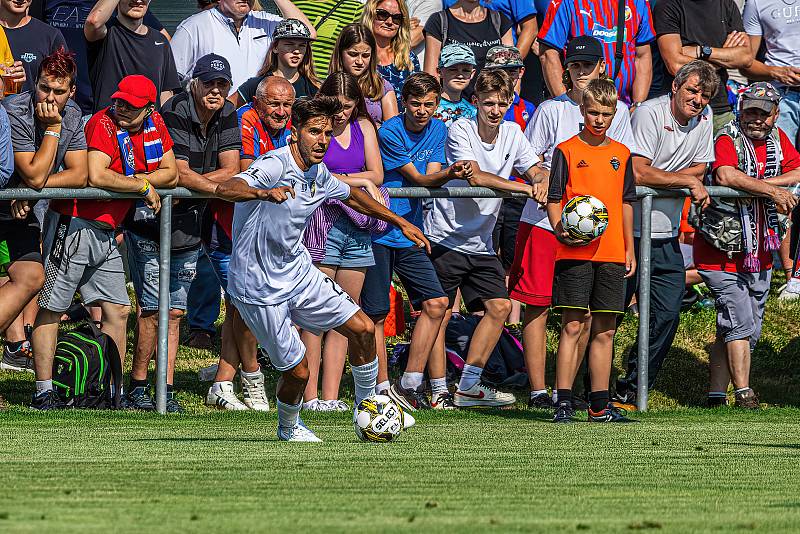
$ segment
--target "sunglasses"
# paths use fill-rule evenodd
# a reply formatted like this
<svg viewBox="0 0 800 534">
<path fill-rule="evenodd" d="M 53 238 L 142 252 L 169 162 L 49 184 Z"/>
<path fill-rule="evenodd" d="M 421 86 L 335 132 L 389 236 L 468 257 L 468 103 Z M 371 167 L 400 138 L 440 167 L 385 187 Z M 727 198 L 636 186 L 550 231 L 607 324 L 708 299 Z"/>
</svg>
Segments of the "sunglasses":
<svg viewBox="0 0 800 534">
<path fill-rule="evenodd" d="M 404 19 L 402 12 L 393 14 L 383 9 L 376 9 L 376 19 L 381 22 L 385 21 L 390 18 L 395 25 L 401 25 Z"/>
</svg>

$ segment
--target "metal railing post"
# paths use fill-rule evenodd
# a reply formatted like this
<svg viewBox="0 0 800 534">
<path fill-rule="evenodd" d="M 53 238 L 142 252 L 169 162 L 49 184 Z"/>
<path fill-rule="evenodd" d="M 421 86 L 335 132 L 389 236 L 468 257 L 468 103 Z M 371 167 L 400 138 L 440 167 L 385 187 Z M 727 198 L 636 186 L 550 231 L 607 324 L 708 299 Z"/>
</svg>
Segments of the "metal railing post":
<svg viewBox="0 0 800 534">
<path fill-rule="evenodd" d="M 166 195 L 161 198 L 162 204 L 160 216 L 159 271 L 158 324 L 158 336 L 156 374 L 156 409 L 161 414 L 166 414 L 167 388 L 167 374 L 169 343 L 168 339 L 170 302 L 170 269 L 171 235 L 172 195 Z"/>
<path fill-rule="evenodd" d="M 637 381 L 637 407 L 639 411 L 646 411 L 648 406 L 649 354 L 650 294 L 651 254 L 651 219 L 653 198 L 652 194 L 645 194 L 641 201 L 641 231 L 639 247 L 639 278 L 637 304 L 639 311 Z"/>
</svg>

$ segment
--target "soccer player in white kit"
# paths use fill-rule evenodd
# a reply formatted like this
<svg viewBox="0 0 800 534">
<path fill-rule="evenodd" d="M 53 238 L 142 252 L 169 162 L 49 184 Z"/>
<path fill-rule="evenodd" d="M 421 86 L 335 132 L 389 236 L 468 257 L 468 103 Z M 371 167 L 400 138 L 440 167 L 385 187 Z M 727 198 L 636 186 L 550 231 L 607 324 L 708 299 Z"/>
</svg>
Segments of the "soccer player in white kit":
<svg viewBox="0 0 800 534">
<path fill-rule="evenodd" d="M 278 436 L 279 440 L 314 442 L 322 441 L 299 419 L 303 391 L 309 375 L 304 346 L 294 325 L 318 334 L 333 329 L 347 337 L 349 342 L 349 357 L 356 390 L 356 404 L 374 391 L 378 369 L 373 322 L 339 286 L 313 266 L 309 253 L 302 243 L 302 236 L 307 220 L 318 206 L 328 199 L 338 199 L 353 209 L 396 225 L 410 241 L 430 251 L 430 244 L 418 228 L 382 205 L 367 194 L 336 179 L 322 162 L 332 135 L 332 117 L 340 112 L 341 104 L 337 98 L 319 96 L 313 99 L 298 99 L 292 108 L 290 145 L 262 155 L 245 171 L 217 187 L 216 196 L 236 203 L 233 227 L 233 249 L 229 267 L 228 292 L 243 319 L 270 357 L 271 362 L 282 374 L 277 386 Z"/>
</svg>

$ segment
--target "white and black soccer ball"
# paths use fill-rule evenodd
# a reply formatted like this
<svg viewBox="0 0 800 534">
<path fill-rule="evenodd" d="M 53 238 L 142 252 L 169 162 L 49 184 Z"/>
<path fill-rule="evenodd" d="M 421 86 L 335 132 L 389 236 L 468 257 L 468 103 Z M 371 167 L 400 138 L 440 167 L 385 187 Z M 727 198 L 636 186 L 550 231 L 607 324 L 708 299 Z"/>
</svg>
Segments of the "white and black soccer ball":
<svg viewBox="0 0 800 534">
<path fill-rule="evenodd" d="M 388 442 L 393 440 L 405 429 L 414 424 L 414 419 L 403 411 L 391 398 L 385 395 L 373 395 L 362 400 L 357 406 L 354 413 L 354 429 L 356 434 L 362 441 L 377 442 Z"/>
<path fill-rule="evenodd" d="M 579 195 L 570 199 L 565 205 L 562 211 L 561 220 L 563 228 L 573 240 L 586 244 L 601 236 L 608 226 L 608 212 L 604 203 L 595 197 L 588 195 Z"/>
</svg>

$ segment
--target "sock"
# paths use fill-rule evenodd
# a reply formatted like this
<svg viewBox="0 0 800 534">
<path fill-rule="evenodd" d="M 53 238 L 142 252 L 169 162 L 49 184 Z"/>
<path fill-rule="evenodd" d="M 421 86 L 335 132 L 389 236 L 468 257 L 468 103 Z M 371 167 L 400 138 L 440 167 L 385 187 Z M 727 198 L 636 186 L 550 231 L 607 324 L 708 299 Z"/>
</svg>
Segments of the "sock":
<svg viewBox="0 0 800 534">
<path fill-rule="evenodd" d="M 745 388 L 741 388 L 735 389 L 735 394 L 741 394 L 745 393 L 750 390 L 750 387 L 743 387 Z"/>
<path fill-rule="evenodd" d="M 530 394 L 530 398 L 533 398 L 540 395 L 546 394 L 548 393 L 546 389 L 542 389 L 544 390 L 531 390 Z"/>
<path fill-rule="evenodd" d="M 726 392 L 725 392 L 719 391 L 721 392 L 709 392 L 708 394 L 708 398 L 727 398 L 727 396 Z"/>
<path fill-rule="evenodd" d="M 483 371 L 483 368 L 466 364 L 465 363 L 459 383 L 458 388 L 459 391 L 467 391 L 480 382 L 481 375 Z"/>
<path fill-rule="evenodd" d="M 226 381 L 222 381 L 220 382 L 214 382 L 211 387 L 211 392 L 218 394 L 222 392 L 222 386 L 226 384 L 231 384 L 232 387 L 232 382 Z"/>
<path fill-rule="evenodd" d="M 422 385 L 423 381 L 424 374 L 419 372 L 404 372 L 401 378 L 400 385 L 405 389 L 416 390 Z"/>
<path fill-rule="evenodd" d="M 253 372 L 246 372 L 242 369 L 241 371 L 240 369 L 240 375 L 245 378 L 252 381 L 258 379 L 262 377 L 262 373 L 260 369 L 259 367 L 259 369 Z"/>
<path fill-rule="evenodd" d="M 432 395 L 443 393 L 447 393 L 448 391 L 446 378 L 431 378 L 430 380 Z"/>
<path fill-rule="evenodd" d="M 302 406 L 302 402 L 294 405 L 284 403 L 279 399 L 277 399 L 277 407 L 279 422 L 279 428 L 288 429 L 294 428 L 299 423 L 299 414 Z"/>
<path fill-rule="evenodd" d="M 131 378 L 130 381 L 130 386 L 131 390 L 136 389 L 134 388 L 142 387 L 147 388 L 149 385 L 147 379 L 143 380 L 138 380 Z"/>
<path fill-rule="evenodd" d="M 388 381 L 384 381 L 376 385 L 375 392 L 377 394 L 382 394 L 382 392 L 387 391 L 390 387 L 390 382 Z"/>
<path fill-rule="evenodd" d="M 596 391 L 590 392 L 589 396 L 590 406 L 591 411 L 597 413 L 602 411 L 606 409 L 608 405 L 609 401 L 609 393 L 607 389 L 602 391 Z"/>
<path fill-rule="evenodd" d="M 170 393 L 174 392 L 174 388 L 173 384 L 167 384 L 166 387 L 167 392 Z"/>
<path fill-rule="evenodd" d="M 38 395 L 47 391 L 53 390 L 52 380 L 41 380 L 43 381 L 36 380 L 36 394 Z"/>
<path fill-rule="evenodd" d="M 557 389 L 557 390 L 553 397 L 554 401 L 559 403 L 563 402 L 571 404 L 572 402 L 572 389 Z"/>
<path fill-rule="evenodd" d="M 375 389 L 378 370 L 378 362 L 377 357 L 372 362 L 359 366 L 351 366 L 355 387 L 355 404 L 357 405 L 365 398 L 371 395 Z"/>
<path fill-rule="evenodd" d="M 5 344 L 7 349 L 9 353 L 15 353 L 19 351 L 22 347 L 25 342 L 26 341 L 20 341 L 16 342 L 6 342 Z"/>
</svg>

